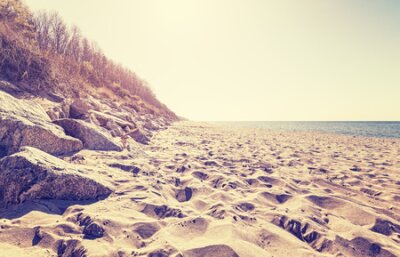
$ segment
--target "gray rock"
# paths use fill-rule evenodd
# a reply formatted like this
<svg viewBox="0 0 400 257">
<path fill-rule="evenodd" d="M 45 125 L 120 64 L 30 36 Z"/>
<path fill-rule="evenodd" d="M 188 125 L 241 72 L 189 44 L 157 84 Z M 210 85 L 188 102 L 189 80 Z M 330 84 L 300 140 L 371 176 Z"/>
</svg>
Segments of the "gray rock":
<svg viewBox="0 0 400 257">
<path fill-rule="evenodd" d="M 149 120 L 145 122 L 143 126 L 146 129 L 155 131 L 160 129 L 160 127 L 156 122 L 152 120 Z"/>
<path fill-rule="evenodd" d="M 55 120 L 60 118 L 58 113 L 56 112 L 52 109 L 47 111 L 46 112 L 48 116 L 49 116 L 51 120 Z"/>
<path fill-rule="evenodd" d="M 70 118 L 79 119 L 83 118 L 84 116 L 88 114 L 88 113 L 91 108 L 91 106 L 83 100 L 81 99 L 76 99 L 75 101 L 71 103 L 69 110 L 69 116 Z"/>
<path fill-rule="evenodd" d="M 30 147 L 23 147 L 20 152 L 5 157 L 0 160 L 0 208 L 5 207 L 11 204 L 16 204 L 31 200 L 47 199 L 64 200 L 88 200 L 102 198 L 107 196 L 111 193 L 111 189 L 104 185 L 83 174 L 73 165 L 37 149 Z"/>
<path fill-rule="evenodd" d="M 150 141 L 150 138 L 146 135 L 144 131 L 138 128 L 130 132 L 125 135 L 129 136 L 135 140 L 136 142 L 147 145 Z"/>
<path fill-rule="evenodd" d="M 98 126 L 101 126 L 100 122 L 99 122 L 95 116 L 96 115 L 94 115 L 91 113 L 89 113 L 89 114 L 85 120 L 86 121 L 90 123 L 94 124 Z"/>
<path fill-rule="evenodd" d="M 60 119 L 52 122 L 64 128 L 66 134 L 76 138 L 80 139 L 83 143 L 84 148 L 92 150 L 118 151 L 122 151 L 122 147 L 118 144 L 106 130 L 100 127 L 81 120 L 69 119 Z"/>
<path fill-rule="evenodd" d="M 115 129 L 111 127 L 108 127 L 112 125 L 111 124 L 116 125 L 123 128 L 127 126 L 133 129 L 136 127 L 135 125 L 131 123 L 116 116 L 113 116 L 113 115 L 100 112 L 91 110 L 90 113 L 90 115 L 94 116 L 98 122 L 99 122 L 100 126 L 104 127 L 108 129 Z"/>
<path fill-rule="evenodd" d="M 30 101 L 17 99 L 6 93 L 0 91 L 0 147 L 6 155 L 16 152 L 21 146 L 31 146 L 54 155 L 65 154 L 81 150 L 83 146 L 81 141 L 66 135 L 62 129 L 54 124 L 52 124 L 50 119 L 44 110 L 38 105 Z"/>
<path fill-rule="evenodd" d="M 106 129 L 110 130 L 114 130 L 120 128 L 116 122 L 112 120 L 111 120 L 107 121 L 107 122 L 105 126 Z"/>
<path fill-rule="evenodd" d="M 62 115 L 60 115 L 60 119 L 61 117 L 64 118 L 68 118 L 70 115 L 70 109 L 71 103 L 69 99 L 65 99 L 60 105 L 60 110 L 61 108 Z"/>
<path fill-rule="evenodd" d="M 122 137 L 124 134 L 124 130 L 122 128 L 118 127 L 115 129 L 110 131 L 111 135 L 114 137 Z"/>
<path fill-rule="evenodd" d="M 60 118 L 58 114 L 56 112 L 52 110 L 49 110 L 45 112 L 47 113 L 47 114 L 51 120 L 56 120 Z"/>
<path fill-rule="evenodd" d="M 63 118 L 67 118 L 63 110 L 60 106 L 56 106 L 52 108 L 51 108 L 46 111 L 47 115 L 49 116 L 51 120 L 55 120 Z"/>
<path fill-rule="evenodd" d="M 0 90 L 10 94 L 15 95 L 19 94 L 23 92 L 21 89 L 14 85 L 8 82 L 1 80 L 0 81 Z"/>
<path fill-rule="evenodd" d="M 48 96 L 51 97 L 49 98 L 55 102 L 61 103 L 62 102 L 65 100 L 63 96 L 60 94 L 54 92 L 50 92 L 49 94 L 48 92 Z"/>
</svg>

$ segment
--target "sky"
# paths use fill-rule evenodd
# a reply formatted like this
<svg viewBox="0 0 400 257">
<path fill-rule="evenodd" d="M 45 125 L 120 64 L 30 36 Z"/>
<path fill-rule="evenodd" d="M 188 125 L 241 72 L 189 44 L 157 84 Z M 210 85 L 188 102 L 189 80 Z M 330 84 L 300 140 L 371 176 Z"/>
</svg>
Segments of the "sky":
<svg viewBox="0 0 400 257">
<path fill-rule="evenodd" d="M 177 114 L 192 120 L 220 121 L 251 120 L 400 120 L 400 1 L 394 0 L 225 0 L 84 0 L 24 0 L 33 11 L 45 9 L 58 11 L 68 24 L 76 24 L 85 36 L 97 43 L 107 56 L 129 68 L 149 83 L 158 98 Z"/>
</svg>

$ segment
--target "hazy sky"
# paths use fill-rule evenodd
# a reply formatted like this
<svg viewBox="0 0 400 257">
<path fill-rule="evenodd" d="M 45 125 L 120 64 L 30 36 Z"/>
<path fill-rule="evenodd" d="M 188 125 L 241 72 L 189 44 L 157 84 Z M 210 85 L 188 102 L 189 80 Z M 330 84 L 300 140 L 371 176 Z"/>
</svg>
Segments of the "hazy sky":
<svg viewBox="0 0 400 257">
<path fill-rule="evenodd" d="M 69 24 L 77 24 L 88 38 L 96 41 L 108 56 L 130 68 L 149 83 L 160 100 L 166 104 L 179 115 L 196 120 L 400 120 L 400 1 L 390 0 L 274 0 L 123 0 L 24 0 L 33 10 L 46 9 L 58 11 Z"/>
</svg>

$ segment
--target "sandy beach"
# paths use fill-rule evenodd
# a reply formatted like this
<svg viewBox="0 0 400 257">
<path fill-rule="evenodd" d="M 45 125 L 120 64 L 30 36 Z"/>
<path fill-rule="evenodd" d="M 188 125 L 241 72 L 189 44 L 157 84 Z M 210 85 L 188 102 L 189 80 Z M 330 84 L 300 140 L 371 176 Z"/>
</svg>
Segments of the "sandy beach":
<svg viewBox="0 0 400 257">
<path fill-rule="evenodd" d="M 400 139 L 368 138 L 309 132 L 285 132 L 246 128 L 233 128 L 196 122 L 178 122 L 167 129 L 156 133 L 148 147 L 130 142 L 129 149 L 121 152 L 108 152 L 84 150 L 72 156 L 64 157 L 65 161 L 75 164 L 87 173 L 115 191 L 103 200 L 95 202 L 80 202 L 45 200 L 32 201 L 0 210 L 0 256 L 144 256 L 157 257 L 162 256 L 206 257 L 305 256 L 400 256 L 400 188 L 399 171 Z"/>
<path fill-rule="evenodd" d="M 400 257 L 400 47 L 400 1 L 343 1 L 325 0 L 233 1 L 227 0 L 105 1 L 0 0 L 0 257 L 360 257 Z"/>
</svg>

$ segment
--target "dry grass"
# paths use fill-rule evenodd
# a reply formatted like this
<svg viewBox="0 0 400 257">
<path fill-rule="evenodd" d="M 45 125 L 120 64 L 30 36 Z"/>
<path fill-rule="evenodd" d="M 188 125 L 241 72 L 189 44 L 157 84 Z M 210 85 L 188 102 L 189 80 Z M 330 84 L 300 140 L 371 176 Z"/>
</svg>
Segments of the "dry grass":
<svg viewBox="0 0 400 257">
<path fill-rule="evenodd" d="M 18 0 L 2 0 L 0 4 L 0 79 L 6 80 L 31 93 L 44 95 L 50 92 L 56 92 L 68 97 L 84 97 L 89 94 L 135 105 L 140 112 L 151 113 L 176 118 L 175 114 L 158 101 L 146 84 L 129 71 L 123 69 L 117 73 L 110 71 L 107 65 L 112 65 L 111 61 L 104 66 L 96 66 L 88 61 L 76 61 L 71 57 L 48 50 L 39 48 L 35 30 L 32 22 L 32 13 Z M 5 15 L 4 7 L 6 2 L 14 6 L 12 15 Z M 120 82 L 124 80 L 125 86 Z"/>
</svg>

